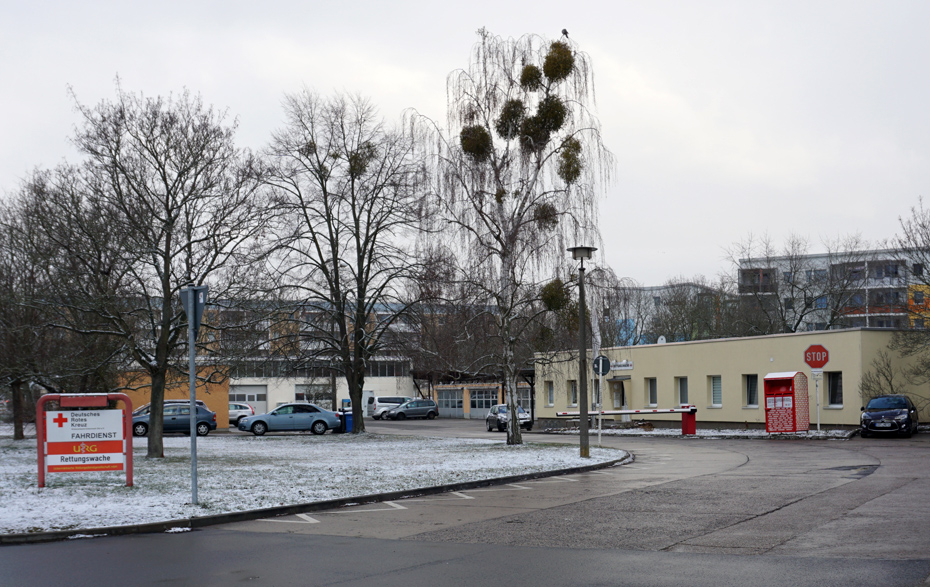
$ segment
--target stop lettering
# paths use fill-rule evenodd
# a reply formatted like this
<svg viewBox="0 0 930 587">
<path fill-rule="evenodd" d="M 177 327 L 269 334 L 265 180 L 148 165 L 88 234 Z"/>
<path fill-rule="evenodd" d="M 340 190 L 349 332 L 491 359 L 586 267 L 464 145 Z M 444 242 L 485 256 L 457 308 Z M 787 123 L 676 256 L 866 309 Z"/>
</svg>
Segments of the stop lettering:
<svg viewBox="0 0 930 587">
<path fill-rule="evenodd" d="M 806 364 L 815 369 L 821 369 L 829 360 L 829 354 L 826 348 L 821 345 L 811 345 L 804 353 L 804 360 Z"/>
</svg>

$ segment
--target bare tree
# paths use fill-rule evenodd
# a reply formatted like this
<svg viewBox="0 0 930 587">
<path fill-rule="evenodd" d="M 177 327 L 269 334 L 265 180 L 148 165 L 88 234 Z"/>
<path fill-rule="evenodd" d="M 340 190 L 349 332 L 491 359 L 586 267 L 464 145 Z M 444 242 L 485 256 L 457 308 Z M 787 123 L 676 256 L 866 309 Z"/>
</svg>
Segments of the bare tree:
<svg viewBox="0 0 930 587">
<path fill-rule="evenodd" d="M 267 206 L 260 199 L 258 169 L 252 156 L 234 147 L 235 123 L 226 123 L 226 115 L 203 105 L 201 99 L 186 92 L 175 98 L 152 98 L 126 93 L 118 86 L 116 99 L 89 108 L 74 100 L 83 119 L 73 141 L 86 159 L 78 166 L 62 166 L 52 172 L 37 175 L 31 186 L 36 212 L 45 220 L 36 227 L 34 247 L 46 253 L 46 281 L 56 286 L 44 305 L 61 329 L 120 341 L 124 355 L 150 379 L 152 408 L 148 440 L 148 457 L 163 457 L 162 408 L 168 372 L 186 372 L 187 321 L 177 294 L 183 286 L 209 284 L 214 300 L 238 299 L 251 272 L 242 269 L 265 223 Z"/>
<path fill-rule="evenodd" d="M 288 351 L 300 363 L 324 361 L 346 378 L 353 411 L 353 432 L 363 432 L 362 392 L 368 364 L 378 353 L 391 351 L 396 333 L 411 301 L 402 297 L 404 283 L 417 271 L 406 246 L 419 217 L 420 205 L 417 189 L 422 168 L 417 162 L 410 137 L 385 127 L 370 102 L 359 97 L 336 96 L 327 100 L 307 90 L 285 97 L 286 128 L 275 134 L 270 150 L 273 168 L 268 179 L 278 216 L 274 265 L 285 300 L 293 306 L 291 335 L 302 341 Z"/>
<path fill-rule="evenodd" d="M 588 106 L 595 99 L 589 57 L 576 49 L 567 38 L 551 43 L 531 34 L 517 39 L 496 37 L 481 29 L 468 68 L 452 72 L 448 79 L 448 132 L 427 121 L 429 144 L 436 149 L 436 219 L 452 226 L 462 244 L 457 260 L 457 279 L 469 282 L 475 305 L 488 308 L 495 325 L 494 339 L 481 368 L 500 373 L 509 410 L 516 414 L 518 373 L 524 362 L 520 349 L 539 310 L 540 285 L 565 265 L 565 248 L 583 241 L 597 245 L 595 189 L 612 168 L 610 154 L 602 147 L 598 121 Z M 522 443 L 519 426 L 508 427 L 507 444 Z"/>
<path fill-rule="evenodd" d="M 768 237 L 757 239 L 751 235 L 729 250 L 729 257 L 737 273 L 735 286 L 741 301 L 742 334 L 752 335 L 794 332 L 805 329 L 825 330 L 846 324 L 848 315 L 861 305 L 862 290 L 866 282 L 868 254 L 866 245 L 857 234 L 822 243 L 827 251 L 823 254 L 809 254 L 810 246 L 808 240 L 795 235 L 791 236 L 780 250 Z"/>
</svg>

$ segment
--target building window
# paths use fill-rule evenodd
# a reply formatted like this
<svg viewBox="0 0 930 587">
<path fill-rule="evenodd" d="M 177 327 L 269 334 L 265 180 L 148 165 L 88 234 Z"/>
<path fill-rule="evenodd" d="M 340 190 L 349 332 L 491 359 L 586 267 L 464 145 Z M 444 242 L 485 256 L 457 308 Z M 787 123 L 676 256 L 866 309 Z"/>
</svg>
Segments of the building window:
<svg viewBox="0 0 930 587">
<path fill-rule="evenodd" d="M 913 294 L 913 300 L 915 304 L 919 305 L 923 305 L 925 300 L 924 299 L 924 292 L 920 291 L 915 291 Z"/>
<path fill-rule="evenodd" d="M 710 383 L 711 407 L 722 407 L 722 385 L 721 376 L 709 376 Z"/>
<path fill-rule="evenodd" d="M 568 380 L 568 392 L 569 406 L 578 406 L 578 395 L 577 382 L 574 380 Z"/>
<path fill-rule="evenodd" d="M 913 266 L 913 272 L 914 276 L 922 276 L 923 270 L 923 265 L 919 263 L 915 263 Z"/>
<path fill-rule="evenodd" d="M 924 329 L 925 327 L 925 320 L 922 318 L 918 318 L 913 320 L 913 328 L 918 329 Z"/>
<path fill-rule="evenodd" d="M 758 407 L 758 375 L 754 374 L 748 374 L 744 375 L 745 385 L 745 405 L 748 407 Z"/>
<path fill-rule="evenodd" d="M 546 403 L 548 407 L 554 406 L 554 383 L 551 381 L 545 381 L 546 395 Z"/>
<path fill-rule="evenodd" d="M 656 378 L 646 378 L 645 382 L 645 386 L 647 393 L 647 404 L 652 407 L 657 406 L 657 382 Z"/>
<path fill-rule="evenodd" d="M 842 406 L 843 402 L 842 377 L 842 372 L 826 372 L 828 403 L 831 406 Z"/>
<path fill-rule="evenodd" d="M 792 278 L 793 276 L 791 271 L 784 271 L 783 274 L 784 283 L 788 284 L 792 283 Z"/>
<path fill-rule="evenodd" d="M 690 405 L 688 399 L 688 382 L 687 377 L 680 377 L 676 379 L 677 383 L 679 404 L 686 405 Z"/>
<path fill-rule="evenodd" d="M 470 407 L 472 412 L 477 412 L 482 410 L 489 409 L 494 405 L 498 403 L 499 393 L 497 389 L 470 389 Z"/>
<path fill-rule="evenodd" d="M 785 297 L 784 300 L 784 306 L 786 310 L 792 310 L 794 307 L 794 299 L 790 297 Z"/>
<path fill-rule="evenodd" d="M 815 299 L 814 304 L 815 309 L 823 309 L 827 308 L 827 296 L 820 296 Z"/>
</svg>

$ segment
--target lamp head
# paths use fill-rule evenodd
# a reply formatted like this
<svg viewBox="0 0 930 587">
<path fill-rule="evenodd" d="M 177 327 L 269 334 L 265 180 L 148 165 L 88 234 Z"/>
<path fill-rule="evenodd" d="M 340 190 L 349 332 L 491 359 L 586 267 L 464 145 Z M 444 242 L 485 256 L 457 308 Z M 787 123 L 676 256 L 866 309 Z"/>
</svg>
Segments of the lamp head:
<svg viewBox="0 0 930 587">
<path fill-rule="evenodd" d="M 581 260 L 590 259 L 593 253 L 598 248 L 586 246 L 576 246 L 566 249 L 571 252 L 574 260 Z"/>
</svg>

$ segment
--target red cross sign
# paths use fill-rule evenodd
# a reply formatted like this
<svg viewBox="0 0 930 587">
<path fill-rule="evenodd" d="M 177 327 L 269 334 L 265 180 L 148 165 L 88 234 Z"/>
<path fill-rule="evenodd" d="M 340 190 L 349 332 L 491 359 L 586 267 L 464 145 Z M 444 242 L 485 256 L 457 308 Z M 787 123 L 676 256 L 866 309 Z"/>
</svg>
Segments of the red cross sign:
<svg viewBox="0 0 930 587">
<path fill-rule="evenodd" d="M 65 416 L 61 413 L 60 413 L 52 420 L 59 426 L 57 427 L 62 428 L 64 423 L 68 422 L 68 419 L 64 417 Z"/>
</svg>

